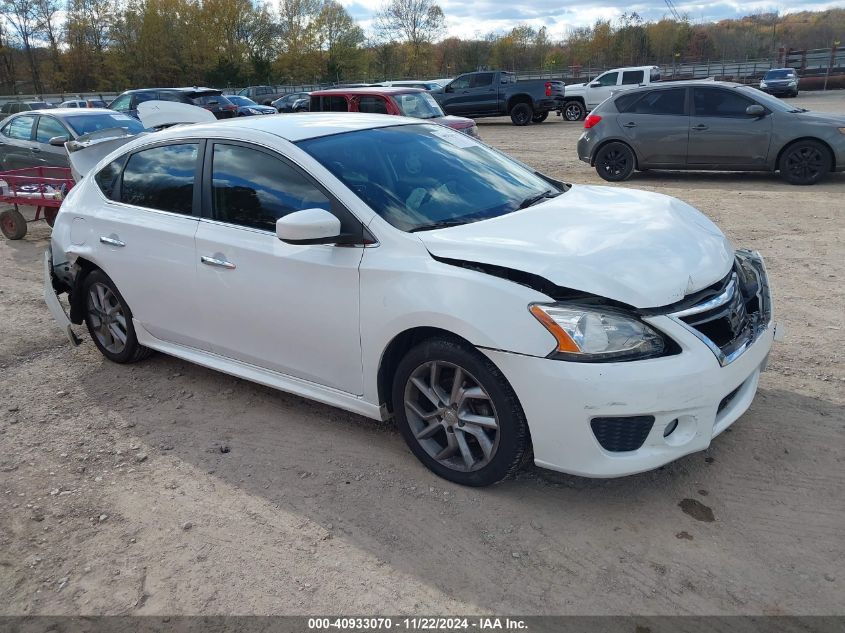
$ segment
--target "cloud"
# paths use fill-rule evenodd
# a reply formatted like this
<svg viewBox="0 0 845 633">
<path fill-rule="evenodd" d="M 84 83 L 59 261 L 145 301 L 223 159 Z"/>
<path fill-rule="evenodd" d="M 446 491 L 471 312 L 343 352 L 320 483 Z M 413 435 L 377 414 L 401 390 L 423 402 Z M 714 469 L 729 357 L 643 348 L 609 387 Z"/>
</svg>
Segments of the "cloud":
<svg viewBox="0 0 845 633">
<path fill-rule="evenodd" d="M 618 20 L 624 12 L 637 12 L 644 20 L 653 21 L 672 15 L 664 1 L 632 3 L 628 0 L 587 0 L 562 7 L 560 0 L 534 0 L 530 3 L 515 3 L 511 0 L 478 0 L 472 3 L 461 0 L 438 0 L 446 18 L 447 35 L 468 38 L 489 33 L 506 33 L 519 24 L 527 24 L 537 29 L 545 25 L 552 39 L 562 39 L 570 28 L 592 25 L 597 19 Z M 686 15 L 694 22 L 709 22 L 731 18 L 739 18 L 756 13 L 778 11 L 782 14 L 804 11 L 818 11 L 842 6 L 841 0 L 826 2 L 810 0 L 793 0 L 788 5 L 779 0 L 751 0 L 747 2 L 735 0 L 718 0 L 711 2 L 672 0 L 679 14 Z M 339 0 L 365 29 L 371 28 L 373 14 L 383 5 L 383 0 Z"/>
</svg>

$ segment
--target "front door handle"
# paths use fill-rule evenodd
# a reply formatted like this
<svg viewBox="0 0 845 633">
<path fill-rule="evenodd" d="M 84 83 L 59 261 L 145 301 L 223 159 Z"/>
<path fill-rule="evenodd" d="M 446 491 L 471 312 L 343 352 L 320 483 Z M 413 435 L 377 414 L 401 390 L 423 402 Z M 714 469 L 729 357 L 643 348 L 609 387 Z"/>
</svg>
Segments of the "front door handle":
<svg viewBox="0 0 845 633">
<path fill-rule="evenodd" d="M 624 124 L 623 123 L 623 127 L 628 128 L 633 128 L 637 126 L 637 124 L 633 122 L 628 122 Z"/>
<path fill-rule="evenodd" d="M 696 131 L 703 131 L 709 129 L 708 125 L 700 124 L 699 125 L 693 126 L 692 129 Z"/>
<path fill-rule="evenodd" d="M 228 269 L 235 269 L 236 265 L 224 259 L 206 256 L 201 256 L 201 262 L 206 265 L 220 267 Z"/>
<path fill-rule="evenodd" d="M 126 243 L 115 237 L 106 236 L 102 236 L 99 238 L 99 242 L 113 246 L 120 247 L 125 247 L 125 244 Z"/>
<path fill-rule="evenodd" d="M 40 153 L 42 150 L 40 148 L 36 147 L 31 147 L 30 150 L 33 153 Z"/>
</svg>

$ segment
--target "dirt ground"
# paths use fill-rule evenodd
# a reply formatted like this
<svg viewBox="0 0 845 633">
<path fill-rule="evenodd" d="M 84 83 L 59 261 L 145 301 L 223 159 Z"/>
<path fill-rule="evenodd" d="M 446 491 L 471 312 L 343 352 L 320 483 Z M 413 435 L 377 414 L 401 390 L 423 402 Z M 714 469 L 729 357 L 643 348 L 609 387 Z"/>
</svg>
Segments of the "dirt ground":
<svg viewBox="0 0 845 633">
<path fill-rule="evenodd" d="M 482 490 L 461 488 L 434 477 L 415 460 L 392 427 L 216 373 L 160 354 L 135 366 L 117 366 L 104 360 L 89 341 L 72 349 L 52 320 L 42 301 L 41 257 L 50 229 L 37 223 L 24 240 L 0 245 L 0 614 L 394 614 L 398 613 L 635 614 L 843 614 L 845 587 L 845 371 L 842 366 L 845 322 L 845 173 L 810 188 L 791 187 L 772 175 L 705 174 L 648 172 L 622 184 L 681 197 L 714 219 L 736 244 L 761 250 L 767 260 L 785 340 L 776 346 L 752 409 L 708 449 L 650 473 L 614 480 L 589 480 L 530 469 L 504 485 Z M 594 171 L 576 160 L 575 147 L 582 126 L 555 119 L 518 129 L 499 119 L 479 122 L 484 140 L 555 177 L 577 183 L 601 183 Z M 845 113 L 845 92 L 799 96 L 795 105 Z"/>
</svg>

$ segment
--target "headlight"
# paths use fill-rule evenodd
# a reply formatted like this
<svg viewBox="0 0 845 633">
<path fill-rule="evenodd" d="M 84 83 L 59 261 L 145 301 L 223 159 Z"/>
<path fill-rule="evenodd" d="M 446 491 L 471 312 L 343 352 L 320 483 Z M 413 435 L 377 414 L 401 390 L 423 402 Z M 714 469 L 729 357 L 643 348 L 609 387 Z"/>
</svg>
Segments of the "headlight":
<svg viewBox="0 0 845 633">
<path fill-rule="evenodd" d="M 789 83 L 790 86 L 794 86 L 798 84 L 797 80 L 791 80 Z"/>
<path fill-rule="evenodd" d="M 836 128 L 838 129 L 838 130 L 841 134 L 845 134 L 845 127 Z"/>
<path fill-rule="evenodd" d="M 763 81 L 761 81 L 760 86 L 762 88 L 764 88 L 768 86 L 767 82 Z"/>
<path fill-rule="evenodd" d="M 613 360 L 632 360 L 656 356 L 663 353 L 666 345 L 663 337 L 639 319 L 616 312 L 597 308 L 557 304 L 531 304 L 528 311 L 556 338 L 557 347 L 553 353 L 554 357 L 563 360 L 590 362 Z"/>
<path fill-rule="evenodd" d="M 252 114 L 260 114 L 262 113 L 261 110 L 254 108 L 248 108 L 248 112 L 249 112 Z"/>
</svg>

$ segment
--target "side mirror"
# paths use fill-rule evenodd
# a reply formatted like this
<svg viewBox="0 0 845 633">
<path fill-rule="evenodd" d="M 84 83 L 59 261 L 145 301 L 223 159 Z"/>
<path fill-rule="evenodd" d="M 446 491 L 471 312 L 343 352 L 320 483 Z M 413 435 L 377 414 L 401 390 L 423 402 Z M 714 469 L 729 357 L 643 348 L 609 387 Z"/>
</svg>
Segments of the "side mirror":
<svg viewBox="0 0 845 633">
<path fill-rule="evenodd" d="M 294 212 L 278 219 L 276 223 L 276 236 L 282 241 L 292 244 L 328 244 L 335 243 L 341 238 L 341 227 L 340 220 L 330 212 L 319 208 L 313 208 Z"/>
<path fill-rule="evenodd" d="M 69 137 L 65 135 L 57 136 L 50 138 L 48 142 L 51 146 L 62 147 L 69 141 Z"/>
<path fill-rule="evenodd" d="M 758 104 L 754 104 L 747 107 L 746 112 L 747 115 L 757 118 L 764 116 L 766 111 L 764 107 Z"/>
<path fill-rule="evenodd" d="M 596 88 L 601 87 L 601 83 L 597 81 L 596 82 L 592 82 L 590 85 L 590 87 Z"/>
<path fill-rule="evenodd" d="M 443 88 L 443 91 L 447 93 L 451 93 L 454 92 L 454 89 L 451 84 L 449 84 Z"/>
</svg>

